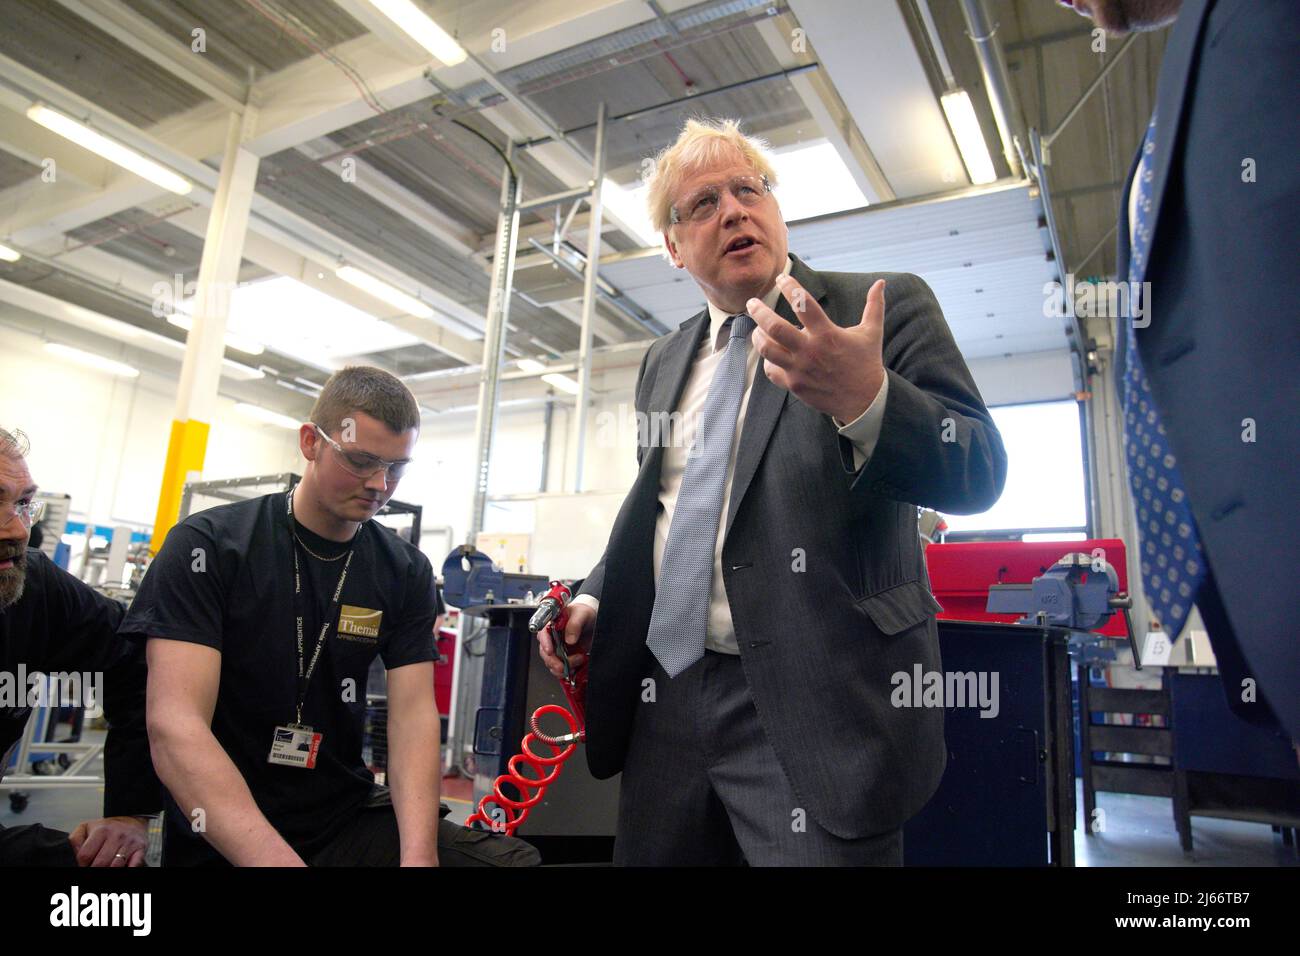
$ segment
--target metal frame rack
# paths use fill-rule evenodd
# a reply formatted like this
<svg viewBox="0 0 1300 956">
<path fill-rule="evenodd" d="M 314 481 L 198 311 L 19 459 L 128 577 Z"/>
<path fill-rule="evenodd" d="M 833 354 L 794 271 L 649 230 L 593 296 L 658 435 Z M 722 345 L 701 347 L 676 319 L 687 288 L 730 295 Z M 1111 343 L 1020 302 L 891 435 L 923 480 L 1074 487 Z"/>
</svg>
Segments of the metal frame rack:
<svg viewBox="0 0 1300 956">
<path fill-rule="evenodd" d="M 285 491 L 291 490 L 301 480 L 301 476 L 291 471 L 277 474 L 186 483 L 183 488 L 178 521 L 182 520 L 192 513 L 191 508 L 196 496 L 216 498 L 225 502 L 235 502 L 247 500 L 259 489 L 270 486 L 272 490 Z M 391 499 L 378 513 L 377 518 L 399 515 L 411 515 L 410 542 L 418 548 L 420 538 L 422 506 Z"/>
</svg>

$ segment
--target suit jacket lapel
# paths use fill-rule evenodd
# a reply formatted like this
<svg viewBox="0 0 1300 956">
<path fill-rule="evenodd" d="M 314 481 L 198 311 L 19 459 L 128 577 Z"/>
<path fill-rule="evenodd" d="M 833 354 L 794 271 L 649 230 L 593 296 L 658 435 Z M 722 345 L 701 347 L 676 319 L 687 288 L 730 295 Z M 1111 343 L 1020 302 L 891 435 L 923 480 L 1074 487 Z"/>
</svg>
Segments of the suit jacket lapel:
<svg viewBox="0 0 1300 956">
<path fill-rule="evenodd" d="M 1151 250 L 1157 249 L 1160 209 L 1173 157 L 1178 146 L 1177 140 L 1189 77 L 1197 56 L 1199 39 L 1213 0 L 1189 0 L 1184 5 L 1172 29 L 1164 54 L 1157 87 L 1155 144 L 1150 195 L 1152 206 L 1147 218 L 1152 227 Z M 1122 221 L 1127 223 L 1127 201 L 1121 211 Z M 1121 261 L 1118 268 L 1127 268 L 1127 261 Z M 1151 257 L 1149 253 L 1146 258 L 1149 264 Z"/>
<path fill-rule="evenodd" d="M 760 358 L 745 414 L 745 419 L 736 458 L 724 537 L 729 533 L 739 506 L 751 483 L 789 393 L 773 384 L 765 374 L 764 361 Z M 825 305 L 826 291 L 820 276 L 801 262 L 798 258 L 792 256 L 791 276 L 820 304 Z M 782 295 L 777 302 L 776 313 L 796 325 L 793 310 Z"/>
<path fill-rule="evenodd" d="M 696 354 L 709 328 L 709 312 L 706 306 L 704 311 L 683 323 L 677 336 L 665 346 L 646 409 L 648 413 L 670 413 L 677 407 Z"/>
<path fill-rule="evenodd" d="M 693 364 L 693 360 L 709 327 L 709 313 L 707 307 L 704 311 L 683 323 L 677 336 L 666 342 L 657 366 L 645 412 L 652 422 L 661 413 L 668 415 L 676 408 Z M 644 499 L 646 508 L 656 499 L 661 474 L 664 444 L 662 435 L 647 450 L 630 494 L 640 501 Z M 649 525 L 653 527 L 654 511 L 650 510 Z M 657 429 L 649 429 L 650 434 L 656 434 Z"/>
<path fill-rule="evenodd" d="M 652 573 L 653 537 L 657 513 L 657 501 L 665 443 L 661 439 L 652 443 L 645 453 L 624 507 L 629 509 L 627 526 L 616 525 L 606 560 L 604 587 L 607 593 L 637 596 L 616 602 L 617 610 L 599 618 L 599 633 L 643 632 L 648 623 L 654 592 Z M 677 405 L 698 348 L 707 331 L 709 314 L 707 309 L 683 323 L 679 334 L 665 338 L 661 354 L 653 365 L 654 377 L 646 408 L 637 410 L 647 414 L 670 413 Z"/>
</svg>

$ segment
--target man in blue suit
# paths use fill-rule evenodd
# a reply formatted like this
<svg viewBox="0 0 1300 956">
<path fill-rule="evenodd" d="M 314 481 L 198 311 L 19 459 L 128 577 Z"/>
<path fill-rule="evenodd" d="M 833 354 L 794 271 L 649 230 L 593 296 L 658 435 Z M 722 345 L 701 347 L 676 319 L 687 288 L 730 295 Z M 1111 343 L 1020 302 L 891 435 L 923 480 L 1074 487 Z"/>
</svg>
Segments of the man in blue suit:
<svg viewBox="0 0 1300 956">
<path fill-rule="evenodd" d="M 1150 296 L 1142 318 L 1121 321 L 1116 331 L 1116 374 L 1125 408 L 1127 457 L 1138 517 L 1144 590 L 1165 631 L 1176 639 L 1194 602 L 1202 612 L 1232 710 L 1254 724 L 1283 727 L 1293 740 L 1300 738 L 1300 588 L 1295 584 L 1300 494 L 1296 418 L 1300 333 L 1295 316 L 1300 287 L 1295 258 L 1300 192 L 1294 95 L 1300 80 L 1300 4 L 1290 0 L 1074 0 L 1069 4 L 1112 33 L 1174 24 L 1164 53 L 1153 116 L 1134 162 L 1121 207 L 1118 266 Z"/>
</svg>

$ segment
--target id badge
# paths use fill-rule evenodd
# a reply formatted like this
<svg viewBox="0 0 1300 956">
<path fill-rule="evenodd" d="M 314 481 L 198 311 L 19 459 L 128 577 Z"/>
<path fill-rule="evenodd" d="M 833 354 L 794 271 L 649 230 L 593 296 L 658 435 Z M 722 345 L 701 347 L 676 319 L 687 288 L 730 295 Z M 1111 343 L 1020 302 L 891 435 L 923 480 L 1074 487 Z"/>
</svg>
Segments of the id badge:
<svg viewBox="0 0 1300 956">
<path fill-rule="evenodd" d="M 268 763 L 308 769 L 314 769 L 323 734 L 314 732 L 310 726 L 295 724 L 275 726 L 272 746 L 268 759 Z"/>
</svg>

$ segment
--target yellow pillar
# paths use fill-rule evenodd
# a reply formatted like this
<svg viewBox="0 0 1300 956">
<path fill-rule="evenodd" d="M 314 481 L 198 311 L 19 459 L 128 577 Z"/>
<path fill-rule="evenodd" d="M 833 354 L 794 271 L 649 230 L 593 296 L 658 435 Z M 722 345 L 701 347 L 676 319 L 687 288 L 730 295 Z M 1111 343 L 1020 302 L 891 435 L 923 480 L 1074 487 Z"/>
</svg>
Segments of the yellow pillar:
<svg viewBox="0 0 1300 956">
<path fill-rule="evenodd" d="M 156 554 L 161 547 L 167 533 L 174 524 L 178 516 L 184 483 L 192 473 L 202 472 L 209 429 L 208 423 L 194 420 L 184 421 L 173 420 L 153 533 L 150 543 L 150 552 Z"/>
<path fill-rule="evenodd" d="M 177 520 L 184 483 L 203 468 L 210 424 L 217 402 L 230 297 L 237 280 L 259 158 L 241 147 L 251 134 L 255 113 L 250 106 L 241 114 L 231 114 L 219 180 L 207 226 L 195 300 L 194 318 L 187 342 L 149 552 L 156 554 Z"/>
</svg>

